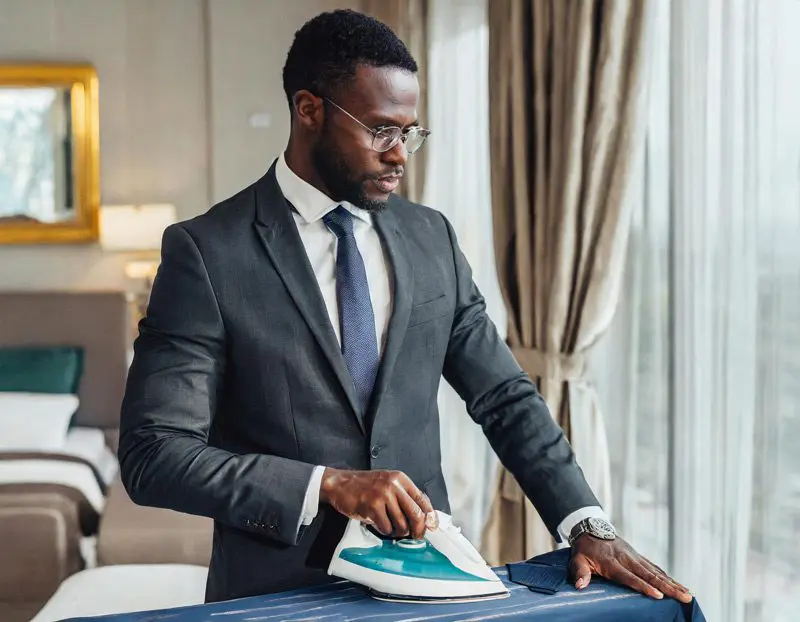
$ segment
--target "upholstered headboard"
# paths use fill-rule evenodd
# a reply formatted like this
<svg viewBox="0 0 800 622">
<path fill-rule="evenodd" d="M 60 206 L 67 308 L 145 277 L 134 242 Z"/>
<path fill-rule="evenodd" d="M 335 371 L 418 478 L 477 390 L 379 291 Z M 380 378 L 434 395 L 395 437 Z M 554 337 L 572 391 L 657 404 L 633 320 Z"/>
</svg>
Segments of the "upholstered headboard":
<svg viewBox="0 0 800 622">
<path fill-rule="evenodd" d="M 0 292 L 0 347 L 15 346 L 81 346 L 84 350 L 84 369 L 79 391 L 80 406 L 74 422 L 78 425 L 97 427 L 112 430 L 119 427 L 119 414 L 127 373 L 127 352 L 129 345 L 129 323 L 128 306 L 124 292 Z"/>
</svg>

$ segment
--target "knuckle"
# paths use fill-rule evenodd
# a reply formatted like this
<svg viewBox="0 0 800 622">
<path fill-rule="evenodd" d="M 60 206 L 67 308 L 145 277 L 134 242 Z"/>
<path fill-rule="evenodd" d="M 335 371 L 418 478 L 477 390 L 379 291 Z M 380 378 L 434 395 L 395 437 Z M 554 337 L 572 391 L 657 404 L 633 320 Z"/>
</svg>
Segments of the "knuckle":
<svg viewBox="0 0 800 622">
<path fill-rule="evenodd" d="M 645 576 L 644 579 L 646 582 L 654 586 L 663 587 L 668 584 L 662 579 L 656 575 L 651 573 L 651 574 Z"/>
</svg>

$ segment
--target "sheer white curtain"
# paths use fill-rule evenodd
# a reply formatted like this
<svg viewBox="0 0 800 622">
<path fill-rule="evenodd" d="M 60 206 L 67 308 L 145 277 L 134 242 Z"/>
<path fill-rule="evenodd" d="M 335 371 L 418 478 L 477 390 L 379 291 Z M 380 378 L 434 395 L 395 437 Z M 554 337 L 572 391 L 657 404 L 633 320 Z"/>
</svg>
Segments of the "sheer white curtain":
<svg viewBox="0 0 800 622">
<path fill-rule="evenodd" d="M 709 620 L 766 622 L 795 620 L 800 602 L 800 547 L 797 537 L 800 514 L 800 287 L 800 89 L 796 67 L 800 52 L 800 3 L 796 0 L 679 0 L 659 4 L 657 59 L 654 67 L 643 200 L 633 228 L 625 293 L 617 321 L 594 362 L 608 418 L 618 525 L 633 544 L 658 561 L 696 593 Z"/>
<path fill-rule="evenodd" d="M 635 548 L 662 567 L 669 563 L 670 431 L 670 268 L 670 48 L 669 3 L 659 2 L 654 6 L 648 91 L 647 128 L 643 173 L 638 183 L 638 200 L 634 200 L 623 285 L 617 310 L 609 330 L 590 354 L 591 371 L 606 418 L 613 500 L 611 517 L 616 527 Z"/>
<path fill-rule="evenodd" d="M 764 112 L 759 132 L 764 137 L 756 164 L 759 168 L 762 200 L 757 207 L 758 322 L 757 327 L 757 395 L 753 445 L 753 491 L 745 585 L 745 620 L 757 622 L 787 622 L 800 618 L 800 444 L 800 77 L 800 0 L 772 0 L 758 4 L 758 20 L 768 46 L 764 65 L 760 69 L 760 95 L 770 105 Z"/>
<path fill-rule="evenodd" d="M 492 231 L 489 157 L 488 29 L 486 0 L 438 0 L 429 4 L 428 100 L 428 124 L 434 132 L 426 145 L 427 168 L 423 202 L 443 212 L 453 225 L 462 248 L 473 269 L 473 276 L 486 300 L 488 314 L 505 337 L 506 315 L 495 272 Z M 448 384 L 442 380 L 439 397 L 441 424 L 443 466 L 454 516 L 466 535 L 476 546 L 480 546 L 481 531 L 490 502 L 490 490 L 497 466 L 497 461 L 481 430 L 467 415 L 463 402 Z"/>
<path fill-rule="evenodd" d="M 767 202 L 761 176 L 764 150 L 772 137 L 764 133 L 764 122 L 771 111 L 771 94 L 760 79 L 769 43 L 762 30 L 757 0 L 733 0 L 702 2 L 683 0 L 673 4 L 672 106 L 673 132 L 672 173 L 674 229 L 673 264 L 674 303 L 673 416 L 673 572 L 695 589 L 710 620 L 743 620 L 742 594 L 748 543 L 756 388 L 757 264 L 757 213 Z"/>
</svg>

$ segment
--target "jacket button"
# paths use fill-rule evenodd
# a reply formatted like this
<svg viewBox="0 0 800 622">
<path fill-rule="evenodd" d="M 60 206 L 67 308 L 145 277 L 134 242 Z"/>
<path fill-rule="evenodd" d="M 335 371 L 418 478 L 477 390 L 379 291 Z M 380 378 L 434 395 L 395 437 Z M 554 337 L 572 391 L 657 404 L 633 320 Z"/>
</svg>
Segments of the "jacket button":
<svg viewBox="0 0 800 622">
<path fill-rule="evenodd" d="M 370 456 L 374 459 L 378 457 L 380 453 L 380 448 L 377 444 L 371 448 Z"/>
</svg>

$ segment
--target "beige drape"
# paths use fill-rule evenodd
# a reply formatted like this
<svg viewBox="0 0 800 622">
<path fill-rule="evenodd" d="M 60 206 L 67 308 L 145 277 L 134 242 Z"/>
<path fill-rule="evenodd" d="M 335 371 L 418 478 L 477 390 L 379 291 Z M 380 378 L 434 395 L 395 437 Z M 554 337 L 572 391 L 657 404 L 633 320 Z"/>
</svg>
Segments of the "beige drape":
<svg viewBox="0 0 800 622">
<path fill-rule="evenodd" d="M 646 0 L 493 0 L 489 2 L 492 188 L 496 255 L 501 286 L 509 314 L 508 342 L 522 367 L 538 383 L 554 417 L 564 429 L 589 482 L 605 509 L 610 512 L 609 463 L 603 422 L 592 387 L 586 381 L 586 353 L 607 328 L 615 311 L 628 233 L 631 179 L 643 141 L 643 82 Z M 528 558 L 553 547 L 554 541 L 512 476 L 501 468 L 492 509 L 481 540 L 486 560 L 493 564 Z"/>
<path fill-rule="evenodd" d="M 391 28 L 406 45 L 416 60 L 419 67 L 418 78 L 420 86 L 420 102 L 418 108 L 418 117 L 421 125 L 425 126 L 427 106 L 427 74 L 426 70 L 428 51 L 428 0 L 361 0 L 361 10 L 381 21 Z M 397 192 L 412 201 L 421 202 L 424 185 L 425 163 L 425 147 L 409 157 L 404 177 Z"/>
</svg>

